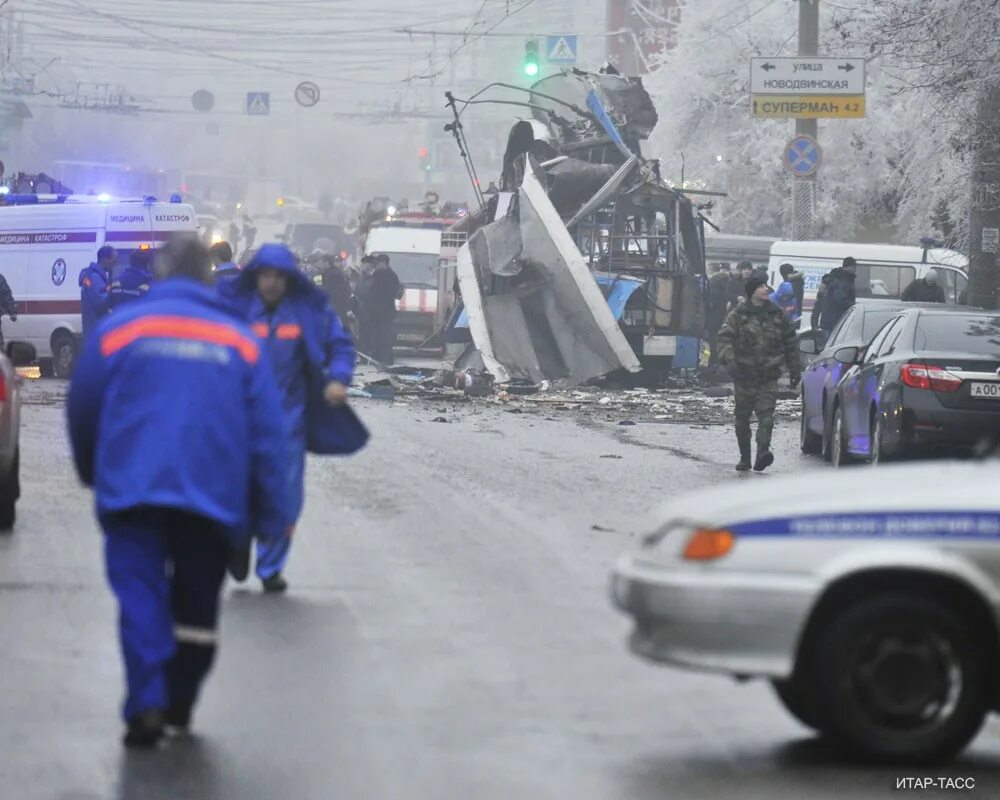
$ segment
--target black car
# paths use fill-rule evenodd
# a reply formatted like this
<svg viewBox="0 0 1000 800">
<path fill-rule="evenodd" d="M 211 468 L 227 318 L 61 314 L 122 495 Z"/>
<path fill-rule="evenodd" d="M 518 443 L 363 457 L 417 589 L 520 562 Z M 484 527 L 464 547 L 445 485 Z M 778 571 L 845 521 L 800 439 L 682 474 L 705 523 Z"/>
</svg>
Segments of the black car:
<svg viewBox="0 0 1000 800">
<path fill-rule="evenodd" d="M 1000 436 L 1000 314 L 970 309 L 945 309 L 938 306 L 911 308 L 897 313 L 878 333 L 867 348 L 845 346 L 835 349 L 834 359 L 850 367 L 839 384 L 830 415 L 829 434 L 832 446 L 832 459 L 838 467 L 855 459 L 867 459 L 874 463 L 925 453 L 970 450 L 985 440 L 995 442 Z"/>
<path fill-rule="evenodd" d="M 801 392 L 802 407 L 801 426 L 801 447 L 803 452 L 813 454 L 821 452 L 828 461 L 831 456 L 830 438 L 825 433 L 831 429 L 829 417 L 837 387 L 849 366 L 838 362 L 833 355 L 839 348 L 850 347 L 862 348 L 868 345 L 883 326 L 899 311 L 916 306 L 896 299 L 860 299 L 846 313 L 823 347 L 820 331 L 807 331 L 799 336 L 800 353 L 810 361 L 803 364 Z"/>
</svg>

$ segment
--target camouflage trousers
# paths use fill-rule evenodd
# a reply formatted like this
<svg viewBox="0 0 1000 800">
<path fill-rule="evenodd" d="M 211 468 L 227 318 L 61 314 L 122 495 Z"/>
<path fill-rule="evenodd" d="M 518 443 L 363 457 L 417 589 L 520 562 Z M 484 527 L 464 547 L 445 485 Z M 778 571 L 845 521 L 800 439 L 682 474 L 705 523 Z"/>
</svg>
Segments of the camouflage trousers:
<svg viewBox="0 0 1000 800">
<path fill-rule="evenodd" d="M 764 379 L 762 380 L 738 380 L 734 382 L 736 431 L 738 440 L 749 443 L 751 436 L 751 416 L 756 413 L 757 421 L 756 439 L 759 451 L 770 449 L 778 389 L 778 379 Z"/>
</svg>

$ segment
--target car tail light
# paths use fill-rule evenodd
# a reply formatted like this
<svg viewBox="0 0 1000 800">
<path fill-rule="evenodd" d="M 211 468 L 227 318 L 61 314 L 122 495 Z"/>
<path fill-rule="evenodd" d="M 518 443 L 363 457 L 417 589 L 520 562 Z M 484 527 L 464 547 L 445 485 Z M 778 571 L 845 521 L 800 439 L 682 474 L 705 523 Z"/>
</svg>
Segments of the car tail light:
<svg viewBox="0 0 1000 800">
<path fill-rule="evenodd" d="M 730 530 L 700 529 L 695 531 L 688 541 L 683 556 L 685 560 L 712 560 L 720 558 L 729 553 L 735 542 L 735 536 Z"/>
<path fill-rule="evenodd" d="M 1 372 L 0 375 L 0 403 L 7 401 L 7 384 L 6 379 Z"/>
<path fill-rule="evenodd" d="M 940 392 L 957 392 L 962 384 L 962 379 L 938 366 L 921 364 L 907 364 L 902 367 L 902 379 L 904 384 L 910 388 L 929 390 Z"/>
</svg>

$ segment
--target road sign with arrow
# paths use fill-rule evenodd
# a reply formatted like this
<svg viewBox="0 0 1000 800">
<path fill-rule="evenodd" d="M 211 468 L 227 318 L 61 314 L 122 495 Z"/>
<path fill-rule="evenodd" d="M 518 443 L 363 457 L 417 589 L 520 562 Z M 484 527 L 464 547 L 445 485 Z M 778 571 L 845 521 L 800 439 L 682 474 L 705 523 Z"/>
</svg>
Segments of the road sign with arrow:
<svg viewBox="0 0 1000 800">
<path fill-rule="evenodd" d="M 861 96 L 865 94 L 865 60 L 861 58 L 800 57 L 751 58 L 751 95 L 807 95 L 811 96 L 834 95 Z"/>
</svg>

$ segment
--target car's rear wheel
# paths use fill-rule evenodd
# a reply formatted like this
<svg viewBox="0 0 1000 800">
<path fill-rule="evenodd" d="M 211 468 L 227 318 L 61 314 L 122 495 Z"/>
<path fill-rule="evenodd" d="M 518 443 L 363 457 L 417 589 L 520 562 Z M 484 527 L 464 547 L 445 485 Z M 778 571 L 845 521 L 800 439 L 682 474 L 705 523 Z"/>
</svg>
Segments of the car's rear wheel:
<svg viewBox="0 0 1000 800">
<path fill-rule="evenodd" d="M 843 415 L 840 405 L 836 405 L 833 412 L 833 416 L 831 436 L 831 462 L 836 467 L 843 467 L 851 464 L 851 457 L 847 450 L 846 433 L 844 430 Z"/>
<path fill-rule="evenodd" d="M 792 678 L 787 680 L 772 680 L 771 684 L 775 694 L 789 713 L 805 726 L 820 731 L 820 716 L 816 709 L 818 699 L 806 683 L 798 679 Z"/>
<path fill-rule="evenodd" d="M 804 389 L 801 395 L 800 447 L 802 452 L 806 454 L 817 454 L 821 452 L 822 448 L 822 437 L 812 432 L 808 426 L 808 418 L 806 409 Z"/>
<path fill-rule="evenodd" d="M 57 377 L 67 379 L 71 377 L 77 354 L 77 346 L 74 337 L 66 331 L 59 331 L 52 337 L 52 350 L 53 354 L 52 365 L 53 374 Z"/>
<path fill-rule="evenodd" d="M 870 460 L 871 464 L 876 466 L 887 462 L 891 459 L 885 451 L 883 443 L 885 423 L 881 414 L 876 411 L 873 414 L 870 436 Z"/>
<path fill-rule="evenodd" d="M 20 494 L 19 467 L 19 448 L 15 452 L 10 471 L 6 477 L 0 484 L 0 531 L 9 531 L 13 529 L 16 522 L 16 504 Z"/>
<path fill-rule="evenodd" d="M 874 597 L 854 606 L 834 618 L 817 643 L 813 661 L 817 695 L 822 698 L 821 711 L 824 731 L 842 746 L 860 756 L 919 764 L 943 760 L 958 754 L 979 731 L 987 711 L 989 697 L 985 655 L 980 636 L 965 615 L 914 595 L 893 593 Z"/>
</svg>

